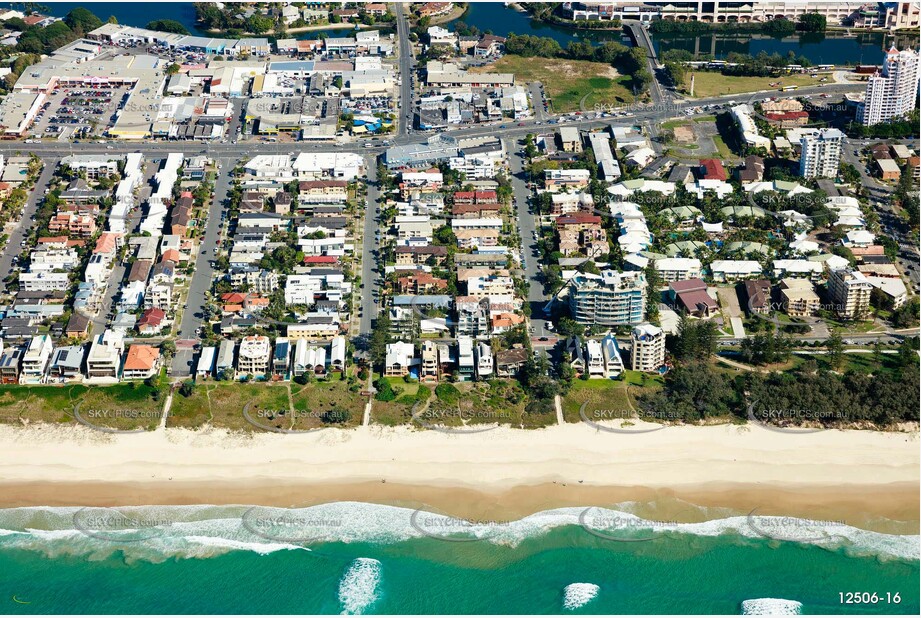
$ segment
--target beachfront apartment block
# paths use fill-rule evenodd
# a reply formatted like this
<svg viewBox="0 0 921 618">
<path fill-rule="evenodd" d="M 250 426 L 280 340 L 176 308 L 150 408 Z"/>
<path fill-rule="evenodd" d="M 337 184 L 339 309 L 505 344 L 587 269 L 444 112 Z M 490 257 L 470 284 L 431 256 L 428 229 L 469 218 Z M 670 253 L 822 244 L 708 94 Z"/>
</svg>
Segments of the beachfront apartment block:
<svg viewBox="0 0 921 618">
<path fill-rule="evenodd" d="M 656 372 L 663 366 L 665 358 L 665 333 L 660 327 L 647 323 L 636 326 L 631 333 L 631 367 L 633 371 Z"/>
<path fill-rule="evenodd" d="M 42 334 L 32 337 L 22 356 L 19 380 L 19 384 L 38 384 L 44 381 L 45 375 L 51 358 L 53 347 L 51 337 L 46 334 Z"/>
<path fill-rule="evenodd" d="M 93 339 L 86 361 L 88 379 L 98 378 L 117 379 L 120 373 L 124 348 L 123 336 L 117 331 L 107 329 Z"/>
<path fill-rule="evenodd" d="M 598 275 L 581 273 L 572 278 L 569 283 L 569 305 L 571 317 L 582 324 L 596 324 L 602 326 L 632 325 L 643 321 L 645 312 L 646 290 L 646 278 L 642 272 L 622 272 L 607 270 Z"/>
<path fill-rule="evenodd" d="M 869 311 L 870 299 L 873 286 L 864 274 L 858 271 L 845 268 L 830 271 L 828 278 L 828 293 L 834 304 L 834 308 L 839 317 L 847 319 L 860 319 L 866 316 Z"/>
<path fill-rule="evenodd" d="M 271 353 L 271 348 L 269 338 L 264 336 L 248 336 L 243 338 L 240 344 L 237 362 L 237 373 L 245 375 L 263 376 L 268 372 Z"/>
<path fill-rule="evenodd" d="M 842 144 L 845 136 L 839 129 L 821 129 L 814 135 L 803 135 L 800 141 L 801 148 L 800 167 L 800 176 L 807 178 L 835 178 L 838 174 L 840 164 Z"/>
<path fill-rule="evenodd" d="M 917 51 L 910 49 L 899 51 L 893 46 L 886 54 L 882 70 L 869 78 L 865 94 L 861 119 L 863 124 L 869 126 L 903 116 L 914 109 L 917 101 L 918 83 L 918 66 L 919 56 Z"/>
</svg>

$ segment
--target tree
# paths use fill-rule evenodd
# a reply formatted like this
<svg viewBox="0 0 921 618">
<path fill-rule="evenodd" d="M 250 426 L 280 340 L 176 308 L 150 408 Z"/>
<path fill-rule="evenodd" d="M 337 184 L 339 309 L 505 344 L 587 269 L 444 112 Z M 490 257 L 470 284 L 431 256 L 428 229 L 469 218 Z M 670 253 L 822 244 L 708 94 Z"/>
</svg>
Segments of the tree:
<svg viewBox="0 0 921 618">
<path fill-rule="evenodd" d="M 379 314 L 372 331 L 369 347 L 370 357 L 374 365 L 379 366 L 383 366 L 386 358 L 386 347 L 391 341 L 390 328 L 391 330 L 391 321 L 388 313 L 385 311 Z"/>
<path fill-rule="evenodd" d="M 102 26 L 102 21 L 89 10 L 82 7 L 77 7 L 69 12 L 63 19 L 64 23 L 72 30 L 87 33 Z"/>
<path fill-rule="evenodd" d="M 659 304 L 661 297 L 659 289 L 662 284 L 661 276 L 654 266 L 654 262 L 650 261 L 645 270 L 645 276 L 647 283 L 647 291 L 645 311 L 647 320 L 654 321 L 658 319 L 659 313 Z"/>
<path fill-rule="evenodd" d="M 173 75 L 177 74 L 180 70 L 181 69 L 180 65 L 179 65 L 175 63 L 171 63 L 166 69 L 166 74 L 169 75 Z"/>
<path fill-rule="evenodd" d="M 826 30 L 827 20 L 825 16 L 816 12 L 801 14 L 798 20 L 797 28 L 806 32 L 823 32 Z"/>
<path fill-rule="evenodd" d="M 389 380 L 382 376 L 375 380 L 373 384 L 376 390 L 375 399 L 386 402 L 395 400 L 397 395 L 396 393 L 390 384 Z"/>
<path fill-rule="evenodd" d="M 180 395 L 186 398 L 191 397 L 194 393 L 195 383 L 192 379 L 183 381 L 178 390 Z"/>
<path fill-rule="evenodd" d="M 117 25 L 119 23 L 118 22 L 117 18 L 113 15 L 111 15 L 107 20 L 108 25 L 109 24 L 113 24 Z"/>
<path fill-rule="evenodd" d="M 167 339 L 160 344 L 160 353 L 166 357 L 171 357 L 175 355 L 176 350 L 176 346 L 174 341 Z"/>
<path fill-rule="evenodd" d="M 351 418 L 351 414 L 348 410 L 338 407 L 334 407 L 334 408 L 323 413 L 321 417 L 322 422 L 329 424 L 337 424 L 339 425 L 347 423 Z"/>
<path fill-rule="evenodd" d="M 160 19 L 152 21 L 147 24 L 146 28 L 150 30 L 187 35 L 189 34 L 188 30 L 179 22 L 171 19 Z"/>
<path fill-rule="evenodd" d="M 830 366 L 834 369 L 840 368 L 844 359 L 844 350 L 842 338 L 839 334 L 833 334 L 826 340 L 825 345 L 827 353 L 827 359 Z"/>
</svg>

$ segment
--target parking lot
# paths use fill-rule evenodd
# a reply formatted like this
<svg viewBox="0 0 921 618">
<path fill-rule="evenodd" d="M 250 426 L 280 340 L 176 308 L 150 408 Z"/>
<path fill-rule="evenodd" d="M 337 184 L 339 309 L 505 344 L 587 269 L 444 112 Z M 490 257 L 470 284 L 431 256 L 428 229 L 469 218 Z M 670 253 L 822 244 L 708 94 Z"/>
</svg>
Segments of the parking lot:
<svg viewBox="0 0 921 618">
<path fill-rule="evenodd" d="M 92 87 L 59 87 L 49 97 L 36 119 L 34 135 L 48 138 L 79 138 L 103 135 L 114 119 L 115 114 L 126 102 L 130 93 L 130 87 L 100 84 Z"/>
</svg>

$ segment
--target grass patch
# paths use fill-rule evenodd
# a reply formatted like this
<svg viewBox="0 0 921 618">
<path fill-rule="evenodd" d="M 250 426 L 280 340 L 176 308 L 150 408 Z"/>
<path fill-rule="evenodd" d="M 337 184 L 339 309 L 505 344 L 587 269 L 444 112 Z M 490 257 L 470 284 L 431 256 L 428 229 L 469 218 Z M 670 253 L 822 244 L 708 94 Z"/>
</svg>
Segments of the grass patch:
<svg viewBox="0 0 921 618">
<path fill-rule="evenodd" d="M 87 423 L 103 427 L 124 430 L 144 429 L 149 430 L 156 428 L 162 411 L 163 400 L 155 401 L 152 396 L 154 389 L 141 382 L 128 382 L 111 386 L 97 386 L 73 385 L 51 386 L 46 385 L 30 386 L 6 385 L 0 387 L 0 422 L 17 424 L 50 423 L 77 424 L 73 409 L 79 404 L 80 415 Z"/>
<path fill-rule="evenodd" d="M 580 110 L 580 103 L 585 97 L 585 109 L 592 109 L 595 105 L 620 106 L 634 102 L 634 97 L 629 87 L 631 77 L 621 76 L 609 64 L 587 61 L 541 58 L 528 58 L 511 55 L 506 55 L 495 62 L 485 66 L 471 69 L 472 72 L 490 72 L 513 73 L 517 81 L 524 82 L 538 81 L 542 83 L 555 111 L 561 113 Z"/>
<path fill-rule="evenodd" d="M 219 382 L 209 385 L 196 387 L 196 391 L 208 391 L 206 396 L 210 403 L 210 408 L 195 405 L 196 401 L 188 401 L 199 396 L 198 392 L 175 409 L 176 402 L 183 397 L 177 393 L 174 397 L 173 409 L 167 420 L 167 427 L 178 427 L 197 428 L 206 424 L 231 430 L 260 431 L 247 421 L 243 415 L 243 408 L 249 404 L 248 410 L 251 417 L 268 426 L 286 428 L 290 423 L 290 407 L 287 388 L 281 385 L 264 383 Z"/>
<path fill-rule="evenodd" d="M 528 429 L 545 427 L 555 423 L 555 413 L 552 408 L 546 411 L 528 411 L 529 398 L 517 380 L 505 379 L 494 379 L 488 381 L 438 385 L 435 398 L 430 400 L 423 417 L 427 423 L 453 427 L 497 424 L 518 428 Z M 442 393 L 438 392 L 449 389 L 454 392 Z"/>
<path fill-rule="evenodd" d="M 421 385 L 416 381 L 407 382 L 401 378 L 385 378 L 390 384 L 397 397 L 391 401 L 382 401 L 378 399 L 372 399 L 371 419 L 373 423 L 389 426 L 403 425 L 412 423 L 412 413 L 416 403 L 420 401 L 424 402 L 428 400 L 431 395 L 431 388 L 427 385 Z"/>
<path fill-rule="evenodd" d="M 631 418 L 635 416 L 636 400 L 641 395 L 663 387 L 664 381 L 661 376 L 627 370 L 624 374 L 624 380 L 594 379 L 585 380 L 575 379 L 569 391 L 562 399 L 562 409 L 565 422 L 572 423 L 583 422 L 580 413 L 583 404 L 587 404 L 584 410 L 585 415 L 591 420 L 610 420 L 618 418 Z"/>
<path fill-rule="evenodd" d="M 724 159 L 731 158 L 735 156 L 720 135 L 713 135 L 712 140 L 716 148 L 720 158 Z"/>
<path fill-rule="evenodd" d="M 793 86 L 807 86 L 818 85 L 818 81 L 806 75 L 793 75 L 778 77 L 727 76 L 717 72 L 695 72 L 694 98 L 704 98 L 716 96 L 772 90 L 780 91 L 780 87 Z M 688 92 L 690 88 L 691 72 L 685 76 L 684 91 Z"/>
<path fill-rule="evenodd" d="M 665 130 L 672 130 L 677 127 L 684 126 L 690 126 L 690 123 L 684 120 L 671 120 L 662 124 L 661 128 Z"/>
<path fill-rule="evenodd" d="M 361 424 L 367 398 L 360 395 L 360 389 L 352 391 L 348 382 L 340 379 L 338 373 L 332 379 L 314 382 L 303 386 L 291 383 L 293 405 L 295 412 L 291 428 L 301 430 L 335 426 L 342 427 L 355 427 Z"/>
</svg>

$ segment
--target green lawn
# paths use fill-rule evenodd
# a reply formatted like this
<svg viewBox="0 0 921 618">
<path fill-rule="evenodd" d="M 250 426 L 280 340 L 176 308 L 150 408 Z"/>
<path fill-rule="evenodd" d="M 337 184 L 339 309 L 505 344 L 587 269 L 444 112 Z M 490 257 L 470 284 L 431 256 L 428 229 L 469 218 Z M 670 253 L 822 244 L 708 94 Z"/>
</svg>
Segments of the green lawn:
<svg viewBox="0 0 921 618">
<path fill-rule="evenodd" d="M 618 74 L 614 68 L 607 64 L 587 61 L 541 58 L 529 58 L 511 55 L 506 55 L 495 62 L 482 67 L 473 68 L 470 72 L 490 72 L 513 73 L 517 83 L 540 81 L 544 86 L 547 96 L 551 99 L 554 111 L 561 113 L 580 110 L 580 101 L 585 98 L 584 106 L 586 110 L 592 110 L 596 105 L 613 106 L 621 106 L 634 102 L 634 96 L 629 88 L 630 78 Z"/>
<path fill-rule="evenodd" d="M 695 77 L 694 98 L 703 98 L 741 93 L 748 93 L 769 90 L 778 90 L 782 87 L 789 86 L 811 86 L 820 84 L 817 80 L 805 75 L 793 75 L 781 77 L 763 77 L 727 76 L 717 72 L 702 71 L 693 73 Z M 687 73 L 683 87 L 685 92 L 689 91 L 692 72 Z"/>
</svg>

